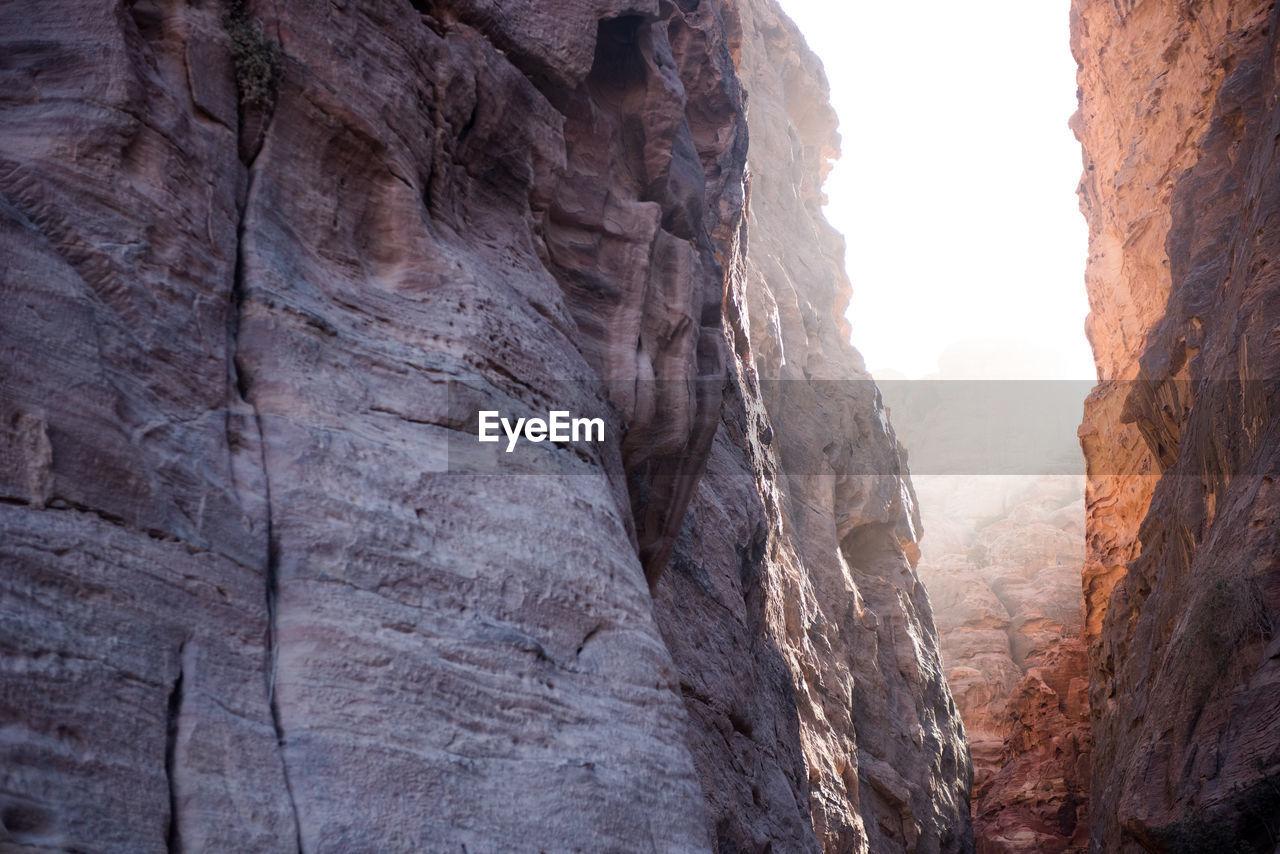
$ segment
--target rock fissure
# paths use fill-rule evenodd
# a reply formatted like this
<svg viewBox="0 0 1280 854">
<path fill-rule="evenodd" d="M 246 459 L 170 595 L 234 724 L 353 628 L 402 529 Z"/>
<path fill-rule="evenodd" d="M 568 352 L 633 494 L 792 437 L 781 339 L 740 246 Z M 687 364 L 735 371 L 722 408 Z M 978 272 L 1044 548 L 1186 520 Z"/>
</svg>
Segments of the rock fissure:
<svg viewBox="0 0 1280 854">
<path fill-rule="evenodd" d="M 305 854 L 302 821 L 292 781 L 288 756 L 288 741 L 278 695 L 280 596 L 280 544 L 275 528 L 271 468 L 268 456 L 270 441 L 253 389 L 256 377 L 250 370 L 241 342 L 244 312 L 249 298 L 246 247 L 248 223 L 253 209 L 258 172 L 255 168 L 263 144 L 270 133 L 276 96 L 275 87 L 279 85 L 278 70 L 272 65 L 268 70 L 272 77 L 269 101 L 264 103 L 260 94 L 257 102 L 246 102 L 241 70 L 237 69 L 237 90 L 240 97 L 240 124 L 236 131 L 239 138 L 245 183 L 243 198 L 236 203 L 236 239 L 228 320 L 228 368 L 236 406 L 228 407 L 228 411 L 247 405 L 258 454 L 255 462 L 260 473 L 262 535 L 266 549 L 262 571 L 266 620 L 264 650 L 264 686 L 267 705 L 283 778 L 284 792 L 292 819 L 295 854 Z M 244 29 L 261 25 L 248 17 L 242 4 L 235 2 L 230 13 L 235 26 Z M 256 118 L 258 143 L 247 150 L 244 143 L 246 113 Z M 250 34 L 248 49 L 261 48 L 261 39 Z M 233 441 L 229 433 L 228 445 L 232 454 L 236 453 L 238 441 Z"/>
<path fill-rule="evenodd" d="M 185 641 L 178 649 L 177 656 L 179 663 L 178 672 L 171 687 L 167 703 L 166 734 L 164 760 L 164 767 L 168 793 L 168 824 L 165 836 L 166 851 L 170 854 L 181 854 L 180 797 L 179 787 L 175 778 L 177 745 L 181 734 L 181 716 L 184 697 L 183 690 Z"/>
</svg>

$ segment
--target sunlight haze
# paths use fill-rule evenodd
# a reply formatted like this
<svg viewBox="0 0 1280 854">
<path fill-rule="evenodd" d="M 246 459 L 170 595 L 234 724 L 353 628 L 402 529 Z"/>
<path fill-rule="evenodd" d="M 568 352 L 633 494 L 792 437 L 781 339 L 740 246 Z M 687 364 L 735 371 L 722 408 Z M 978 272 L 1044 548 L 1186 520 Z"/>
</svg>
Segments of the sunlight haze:
<svg viewBox="0 0 1280 854">
<path fill-rule="evenodd" d="M 998 373 L 1030 378 L 1093 379 L 1093 364 L 1083 330 L 1087 301 L 1083 280 L 1087 230 L 1074 196 L 1081 169 L 1080 147 L 1066 125 L 1075 107 L 1075 63 L 1069 52 L 1068 3 L 994 0 L 972 5 L 932 0 L 910 6 L 865 2 L 836 5 L 818 0 L 781 0 L 825 65 L 840 123 L 842 155 L 826 184 L 828 220 L 845 235 L 853 299 L 849 313 L 854 343 L 875 375 L 920 378 L 934 373 L 948 348 L 1014 353 Z"/>
</svg>

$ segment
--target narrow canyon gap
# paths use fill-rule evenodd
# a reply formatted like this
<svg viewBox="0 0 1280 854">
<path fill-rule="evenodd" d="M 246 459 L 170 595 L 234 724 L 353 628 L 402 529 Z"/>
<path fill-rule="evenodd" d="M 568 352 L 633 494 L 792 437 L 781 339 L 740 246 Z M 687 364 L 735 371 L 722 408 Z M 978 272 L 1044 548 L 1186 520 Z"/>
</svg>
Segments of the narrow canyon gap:
<svg viewBox="0 0 1280 854">
<path fill-rule="evenodd" d="M 1277 364 L 1274 252 L 1280 181 L 1276 174 L 1278 14 L 1274 3 L 1163 3 L 1074 0 L 1070 15 L 1071 46 L 1078 63 L 1079 110 L 1070 122 L 1085 152 L 1078 196 L 1091 233 L 1085 282 L 1091 308 L 1087 329 L 1101 382 L 1086 404 L 1079 436 L 1089 471 L 1083 507 L 1070 487 L 1025 479 L 1020 492 L 972 479 L 948 483 L 919 476 L 911 430 L 892 410 L 912 457 L 927 530 L 920 569 L 934 602 L 946 671 L 971 740 L 975 769 L 974 810 L 978 851 L 1274 852 L 1280 841 L 1280 731 L 1277 727 L 1280 555 L 1275 509 Z"/>
</svg>

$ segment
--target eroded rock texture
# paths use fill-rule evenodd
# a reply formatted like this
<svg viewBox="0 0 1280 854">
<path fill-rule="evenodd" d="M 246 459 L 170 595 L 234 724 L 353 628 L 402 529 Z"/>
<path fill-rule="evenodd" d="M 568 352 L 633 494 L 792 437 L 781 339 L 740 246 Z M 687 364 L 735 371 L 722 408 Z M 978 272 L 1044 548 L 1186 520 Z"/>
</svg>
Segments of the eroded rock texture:
<svg viewBox="0 0 1280 854">
<path fill-rule="evenodd" d="M 964 721 L 974 764 L 974 808 L 976 845 L 979 853 L 1084 851 L 1088 843 L 1089 733 L 1086 654 L 1082 637 L 1083 479 L 1069 476 L 928 476 L 915 478 L 917 493 L 929 513 L 929 534 L 923 541 L 920 573 L 929 590 L 937 618 L 947 678 Z"/>
<path fill-rule="evenodd" d="M 725 308 L 734 360 L 724 422 L 670 568 L 657 588 L 657 615 L 681 673 L 681 687 L 693 724 L 692 750 L 708 796 L 720 851 L 965 851 L 972 845 L 967 802 L 970 770 L 963 733 L 941 671 L 930 603 L 912 566 L 920 524 L 899 448 L 843 318 L 851 290 L 843 270 L 843 241 L 821 217 L 821 181 L 839 144 L 821 65 L 774 3 L 738 3 L 740 74 L 749 92 L 750 157 L 749 247 Z"/>
<path fill-rule="evenodd" d="M 56 2 L 0 6 L 0 241 L 4 258 L 0 422 L 0 727 L 0 839 L 16 850 L 255 851 L 963 850 L 967 843 L 967 756 L 940 670 L 928 603 L 904 551 L 914 539 L 909 487 L 903 478 L 782 477 L 822 453 L 896 461 L 897 448 L 869 385 L 823 401 L 808 379 L 862 376 L 839 317 L 847 300 L 838 239 L 818 216 L 820 177 L 835 140 L 817 63 L 771 2 L 501 2 L 472 0 L 217 4 L 139 0 L 121 3 Z M 493 477 L 449 456 L 458 395 L 525 416 L 557 408 L 612 413 L 604 444 L 542 447 L 530 473 Z M 747 120 L 735 58 L 757 97 L 752 251 L 745 250 Z M 764 393 L 757 374 L 796 381 Z"/>
<path fill-rule="evenodd" d="M 1272 256 L 1280 238 L 1279 112 L 1277 108 L 1277 8 L 1264 2 L 1124 3 L 1078 0 L 1073 5 L 1073 48 L 1080 65 L 1081 105 L 1074 124 L 1086 151 L 1081 197 L 1091 230 L 1088 282 L 1092 307 L 1089 328 L 1103 384 L 1088 403 L 1081 435 L 1090 471 L 1085 581 L 1095 745 L 1092 793 L 1092 845 L 1099 851 L 1274 851 L 1280 832 L 1280 691 L 1280 564 L 1274 481 L 1280 464 L 1276 386 L 1280 357 L 1275 334 L 1279 288 Z"/>
</svg>

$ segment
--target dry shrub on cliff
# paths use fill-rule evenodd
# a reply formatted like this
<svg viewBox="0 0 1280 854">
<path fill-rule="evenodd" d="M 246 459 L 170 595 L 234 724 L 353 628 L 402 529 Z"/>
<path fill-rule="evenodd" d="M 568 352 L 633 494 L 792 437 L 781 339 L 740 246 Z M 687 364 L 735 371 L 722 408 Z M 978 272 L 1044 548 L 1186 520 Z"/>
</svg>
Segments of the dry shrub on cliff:
<svg viewBox="0 0 1280 854">
<path fill-rule="evenodd" d="M 282 52 L 279 43 L 266 34 L 261 22 L 249 19 L 242 3 L 235 3 L 223 18 L 223 25 L 230 38 L 238 92 L 242 109 L 259 109 L 268 113 L 274 105 L 281 71 Z"/>
<path fill-rule="evenodd" d="M 1164 846 L 1163 850 L 1171 854 L 1208 854 L 1213 851 L 1217 854 L 1256 854 L 1255 849 L 1242 842 L 1232 842 L 1226 836 L 1220 822 L 1200 819 L 1194 819 L 1171 826 L 1167 831 L 1159 835 Z"/>
<path fill-rule="evenodd" d="M 1229 654 L 1251 639 L 1267 640 L 1272 636 L 1273 628 L 1266 607 L 1261 588 L 1255 579 L 1246 576 L 1216 580 L 1206 600 L 1209 614 L 1215 622 L 1209 628 L 1219 650 Z"/>
<path fill-rule="evenodd" d="M 1274 627 L 1268 613 L 1261 588 L 1256 580 L 1246 575 L 1215 579 L 1193 608 L 1189 620 L 1187 640 L 1196 646 L 1204 657 L 1204 664 L 1191 671 L 1191 687 L 1198 700 L 1203 700 L 1208 691 L 1222 678 L 1242 648 L 1254 640 L 1267 641 L 1274 635 Z"/>
<path fill-rule="evenodd" d="M 1248 785 L 1242 782 L 1235 785 L 1217 813 L 1194 816 L 1166 828 L 1155 835 L 1169 854 L 1256 854 L 1273 852 L 1280 841 L 1280 775 L 1270 774 Z"/>
</svg>

